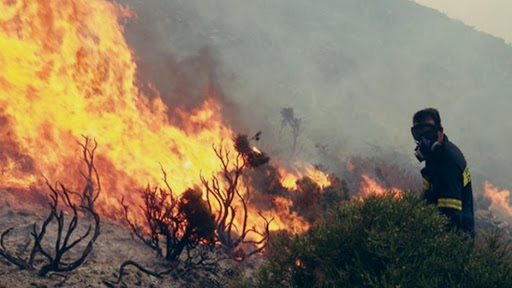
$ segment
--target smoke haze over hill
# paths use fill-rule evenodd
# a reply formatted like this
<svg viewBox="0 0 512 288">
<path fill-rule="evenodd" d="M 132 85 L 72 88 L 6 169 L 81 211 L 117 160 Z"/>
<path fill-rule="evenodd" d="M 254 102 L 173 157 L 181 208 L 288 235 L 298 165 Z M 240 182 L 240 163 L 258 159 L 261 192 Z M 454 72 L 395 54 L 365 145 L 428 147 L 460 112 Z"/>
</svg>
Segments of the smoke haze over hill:
<svg viewBox="0 0 512 288">
<path fill-rule="evenodd" d="M 126 0 L 138 16 L 125 27 L 128 41 L 136 50 L 142 82 L 152 82 L 169 102 L 179 105 L 193 105 L 206 81 L 213 81 L 223 93 L 226 99 L 239 113 L 233 125 L 242 132 L 264 130 L 264 136 L 261 145 L 277 154 L 290 143 L 285 136 L 279 137 L 282 107 L 293 107 L 296 115 L 302 119 L 303 132 L 299 147 L 300 157 L 315 163 L 325 163 L 331 169 L 349 154 L 367 155 L 384 154 L 408 165 L 418 166 L 412 154 L 414 146 L 409 130 L 412 115 L 417 109 L 434 106 L 440 110 L 446 134 L 464 151 L 472 169 L 476 184 L 488 179 L 505 188 L 512 165 L 508 132 L 512 126 L 508 113 L 512 88 L 512 49 L 501 40 L 476 31 L 433 10 L 405 0 L 354 0 L 313 2 L 309 1 L 247 1 L 225 0 L 207 2 L 199 0 L 146 2 Z M 185 77 L 190 85 L 198 85 L 197 94 L 182 96 L 176 83 L 182 83 Z M 326 154 L 319 153 L 316 144 L 329 145 Z"/>
</svg>

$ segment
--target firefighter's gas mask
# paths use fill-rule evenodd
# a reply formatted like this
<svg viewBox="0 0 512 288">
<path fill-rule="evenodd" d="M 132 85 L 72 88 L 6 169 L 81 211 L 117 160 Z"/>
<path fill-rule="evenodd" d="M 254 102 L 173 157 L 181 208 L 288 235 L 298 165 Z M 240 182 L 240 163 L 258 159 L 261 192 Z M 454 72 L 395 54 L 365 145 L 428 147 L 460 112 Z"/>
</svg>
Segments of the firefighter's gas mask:
<svg viewBox="0 0 512 288">
<path fill-rule="evenodd" d="M 438 137 L 438 133 L 441 129 L 439 126 L 428 123 L 423 123 L 421 124 L 417 124 L 411 127 L 411 132 L 413 137 L 416 142 L 417 146 L 415 149 L 415 155 L 417 159 L 421 162 L 427 159 L 431 155 L 434 150 L 439 144 L 437 141 Z"/>
</svg>

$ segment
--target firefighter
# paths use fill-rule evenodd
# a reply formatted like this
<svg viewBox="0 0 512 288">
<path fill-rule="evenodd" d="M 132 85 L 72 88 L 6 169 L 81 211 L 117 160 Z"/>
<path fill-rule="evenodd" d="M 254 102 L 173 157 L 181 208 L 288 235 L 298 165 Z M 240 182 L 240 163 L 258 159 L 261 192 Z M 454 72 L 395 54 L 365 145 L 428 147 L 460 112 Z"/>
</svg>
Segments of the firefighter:
<svg viewBox="0 0 512 288">
<path fill-rule="evenodd" d="M 413 117 L 413 125 L 411 129 L 412 135 L 417 145 L 415 151 L 415 155 L 420 162 L 425 161 L 425 166 L 421 171 L 423 182 L 424 198 L 427 204 L 436 205 L 439 211 L 448 218 L 449 222 L 448 228 L 466 232 L 473 238 L 475 234 L 474 229 L 474 218 L 472 189 L 470 172 L 465 159 L 462 153 L 457 146 L 452 143 L 444 133 L 439 112 L 433 108 L 428 108 L 416 112 Z"/>
</svg>

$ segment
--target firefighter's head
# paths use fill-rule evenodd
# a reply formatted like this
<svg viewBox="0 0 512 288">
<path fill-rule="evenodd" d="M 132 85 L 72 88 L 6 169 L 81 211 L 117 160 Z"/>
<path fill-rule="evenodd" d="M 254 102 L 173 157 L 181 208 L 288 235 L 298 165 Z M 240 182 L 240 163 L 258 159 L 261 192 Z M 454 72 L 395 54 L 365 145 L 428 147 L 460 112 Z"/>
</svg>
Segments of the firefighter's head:
<svg viewBox="0 0 512 288">
<path fill-rule="evenodd" d="M 413 125 L 411 128 L 412 135 L 417 145 L 415 154 L 419 161 L 427 159 L 437 146 L 442 142 L 444 135 L 440 116 L 438 110 L 433 108 L 428 108 L 416 112 L 413 117 Z"/>
</svg>

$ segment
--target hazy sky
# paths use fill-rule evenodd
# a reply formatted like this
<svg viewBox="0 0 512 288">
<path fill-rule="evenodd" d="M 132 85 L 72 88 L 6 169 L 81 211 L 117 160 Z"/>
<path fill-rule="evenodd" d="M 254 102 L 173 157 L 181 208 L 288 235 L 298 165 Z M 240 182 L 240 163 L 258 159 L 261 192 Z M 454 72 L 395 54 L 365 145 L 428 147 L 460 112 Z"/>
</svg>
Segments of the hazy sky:
<svg viewBox="0 0 512 288">
<path fill-rule="evenodd" d="M 457 19 L 478 30 L 483 31 L 497 37 L 504 39 L 508 44 L 512 44 L 512 0 L 413 0 L 421 4 L 438 10 L 452 18 Z"/>
</svg>

